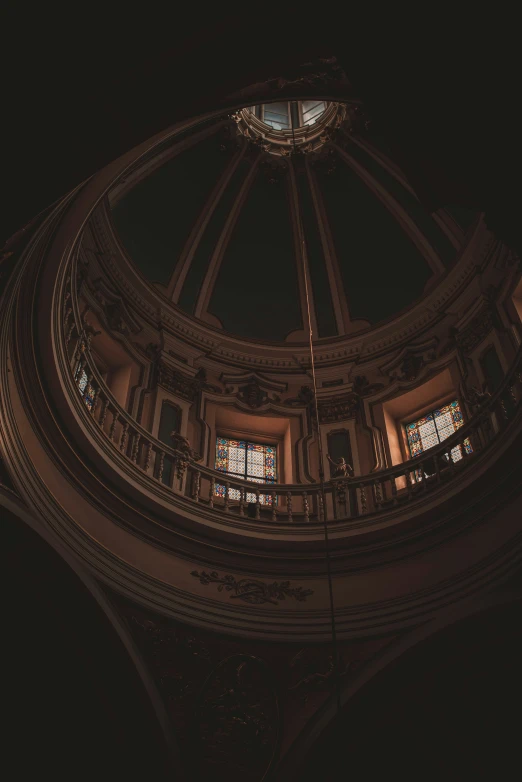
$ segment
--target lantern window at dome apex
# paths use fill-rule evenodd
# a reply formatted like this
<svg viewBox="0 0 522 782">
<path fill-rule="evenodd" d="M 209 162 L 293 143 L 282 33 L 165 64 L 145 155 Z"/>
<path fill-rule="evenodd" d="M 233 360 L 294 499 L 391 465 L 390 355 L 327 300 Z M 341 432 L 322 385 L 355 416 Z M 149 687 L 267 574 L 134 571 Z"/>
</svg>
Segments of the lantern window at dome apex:
<svg viewBox="0 0 522 782">
<path fill-rule="evenodd" d="M 289 100 L 260 104 L 243 108 L 231 115 L 237 125 L 238 132 L 261 147 L 264 151 L 277 155 L 288 155 L 299 149 L 304 152 L 310 152 L 319 149 L 330 137 L 330 132 L 340 127 L 347 119 L 347 104 L 334 102 L 316 98 L 308 100 Z"/>
<path fill-rule="evenodd" d="M 250 107 L 249 111 L 262 122 L 275 130 L 288 130 L 297 129 L 313 125 L 324 113 L 327 107 L 327 102 L 320 100 L 305 100 L 303 101 L 282 101 Z"/>
</svg>

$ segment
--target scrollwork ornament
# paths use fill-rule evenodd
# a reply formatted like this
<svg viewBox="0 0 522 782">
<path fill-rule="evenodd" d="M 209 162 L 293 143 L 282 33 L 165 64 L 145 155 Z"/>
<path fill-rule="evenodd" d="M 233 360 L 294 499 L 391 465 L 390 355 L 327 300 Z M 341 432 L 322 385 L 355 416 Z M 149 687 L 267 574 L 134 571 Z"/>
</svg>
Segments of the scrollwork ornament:
<svg viewBox="0 0 522 782">
<path fill-rule="evenodd" d="M 217 592 L 232 592 L 230 599 L 238 599 L 251 604 L 260 604 L 269 603 L 276 606 L 287 598 L 292 598 L 298 601 L 305 601 L 307 597 L 313 594 L 313 590 L 296 587 L 291 587 L 289 581 L 267 583 L 254 579 L 242 579 L 238 580 L 233 576 L 229 574 L 221 576 L 215 571 L 209 573 L 205 572 L 192 571 L 190 575 L 199 579 L 201 584 L 208 585 L 213 583 L 218 585 Z"/>
<path fill-rule="evenodd" d="M 272 671 L 262 659 L 244 654 L 235 654 L 221 662 L 208 677 L 197 699 L 194 723 L 195 755 L 199 768 L 199 778 L 225 779 L 229 782 L 260 782 L 266 780 L 276 758 L 280 740 L 281 724 L 278 693 Z"/>
</svg>

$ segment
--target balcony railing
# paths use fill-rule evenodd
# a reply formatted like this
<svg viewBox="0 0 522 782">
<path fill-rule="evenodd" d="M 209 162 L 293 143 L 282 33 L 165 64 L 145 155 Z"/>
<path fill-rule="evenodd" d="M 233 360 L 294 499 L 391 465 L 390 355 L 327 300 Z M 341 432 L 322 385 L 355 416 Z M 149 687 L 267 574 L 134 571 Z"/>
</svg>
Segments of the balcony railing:
<svg viewBox="0 0 522 782">
<path fill-rule="evenodd" d="M 85 410 L 108 443 L 131 465 L 149 480 L 171 492 L 178 502 L 202 507 L 232 517 L 249 517 L 261 521 L 293 524 L 358 519 L 386 513 L 395 506 L 412 503 L 458 479 L 473 461 L 501 437 L 504 430 L 518 413 L 522 396 L 522 350 L 517 356 L 501 387 L 481 405 L 469 421 L 442 443 L 416 458 L 369 475 L 334 479 L 326 483 L 322 494 L 320 484 L 260 484 L 238 479 L 200 464 L 183 451 L 165 444 L 153 436 L 124 410 L 111 393 L 97 369 L 90 353 L 90 335 L 82 328 L 77 328 L 72 307 L 66 306 L 63 319 L 65 344 L 74 385 L 85 406 Z M 217 486 L 225 488 L 217 494 Z"/>
</svg>

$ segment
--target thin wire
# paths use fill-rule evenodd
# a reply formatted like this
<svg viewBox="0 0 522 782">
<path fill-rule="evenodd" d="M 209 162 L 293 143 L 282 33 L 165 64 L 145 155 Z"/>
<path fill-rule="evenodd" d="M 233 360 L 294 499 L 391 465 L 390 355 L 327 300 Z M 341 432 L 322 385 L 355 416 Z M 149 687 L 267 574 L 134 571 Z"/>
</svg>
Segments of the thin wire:
<svg viewBox="0 0 522 782">
<path fill-rule="evenodd" d="M 293 148 L 294 154 L 296 151 L 295 131 L 294 126 L 294 119 L 291 108 L 290 110 L 290 118 L 292 133 L 293 144 Z M 297 111 L 297 103 L 296 101 L 292 101 L 291 103 L 296 109 Z"/>
<path fill-rule="evenodd" d="M 333 662 L 333 673 L 336 693 L 337 711 L 341 708 L 339 657 L 338 650 L 331 565 L 324 482 L 324 460 L 322 443 L 320 434 L 315 365 L 313 345 L 313 332 L 307 274 L 307 258 L 306 247 L 299 208 L 297 204 L 297 224 L 301 242 L 304 283 L 309 331 L 309 340 L 314 399 L 314 405 L 317 433 L 319 465 L 320 490 L 322 502 L 326 563 L 329 592 Z"/>
</svg>

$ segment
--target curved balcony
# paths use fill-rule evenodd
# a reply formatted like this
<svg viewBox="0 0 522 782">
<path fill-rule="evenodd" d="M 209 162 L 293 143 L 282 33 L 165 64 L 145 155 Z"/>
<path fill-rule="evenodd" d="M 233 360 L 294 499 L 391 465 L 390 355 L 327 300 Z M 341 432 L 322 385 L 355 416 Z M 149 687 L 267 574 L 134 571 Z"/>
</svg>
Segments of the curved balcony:
<svg viewBox="0 0 522 782">
<path fill-rule="evenodd" d="M 319 484 L 260 484 L 238 479 L 200 464 L 189 447 L 181 442 L 171 448 L 153 436 L 118 403 L 103 380 L 90 353 L 91 334 L 78 321 L 71 306 L 67 306 L 63 318 L 63 337 L 69 358 L 70 382 L 83 400 L 86 412 L 111 448 L 146 479 L 170 492 L 176 504 L 198 506 L 228 520 L 249 518 L 269 524 L 296 525 L 325 522 L 332 524 L 378 519 L 405 507 L 422 503 L 426 497 L 444 493 L 445 486 L 458 482 L 469 467 L 485 456 L 502 437 L 504 431 L 518 415 L 522 393 L 522 348 L 518 353 L 503 383 L 495 393 L 480 404 L 471 419 L 442 443 L 416 458 L 377 472 L 351 478 L 337 478 L 324 483 L 324 492 Z M 66 304 L 72 299 L 70 290 L 65 297 Z M 216 486 L 222 487 L 218 496 Z"/>
<path fill-rule="evenodd" d="M 322 493 L 319 483 L 254 484 L 235 479 L 201 464 L 186 448 L 164 445 L 112 393 L 95 363 L 96 342 L 84 317 L 89 301 L 82 297 L 81 274 L 101 274 L 108 256 L 101 250 L 93 269 L 83 265 L 81 238 L 95 256 L 98 248 L 86 228 L 88 215 L 120 172 L 110 169 L 91 181 L 57 207 L 34 239 L 10 285 L 6 309 L 6 324 L 0 339 L 3 390 L 0 411 L 6 459 L 24 501 L 101 580 L 119 593 L 177 617 L 216 629 L 280 639 L 326 640 L 330 633 L 330 601 L 325 577 L 324 519 L 328 526 L 339 638 L 380 629 L 390 634 L 424 620 L 449 602 L 466 599 L 506 577 L 521 559 L 519 520 L 521 355 L 513 349 L 504 363 L 512 363 L 500 388 L 453 436 L 420 457 L 383 470 L 369 471 L 370 458 L 355 478 L 328 481 Z M 215 348 L 202 324 L 203 342 L 191 331 L 180 343 L 199 356 L 213 348 L 214 380 L 221 365 L 284 375 L 294 352 L 304 357 L 305 345 L 273 348 L 285 361 L 257 358 L 236 360 L 239 346 Z M 391 352 L 402 361 L 400 348 L 422 333 L 413 319 L 396 340 L 373 342 L 354 337 L 361 349 L 338 351 L 337 364 L 355 363 L 362 374 Z M 256 605 L 255 613 L 241 595 L 218 589 L 232 578 L 239 589 L 253 583 L 258 591 L 286 583 L 308 595 Z M 158 311 L 168 326 L 178 316 L 175 309 L 169 316 L 151 294 L 151 305 L 142 313 L 144 351 L 150 335 L 158 341 Z M 415 392 L 418 382 L 390 380 L 386 393 Z M 338 370 L 330 368 L 331 345 L 324 345 L 318 363 L 329 378 Z M 469 288 L 468 267 L 478 262 L 474 255 L 455 271 L 460 285 Z M 299 360 L 299 375 L 288 393 L 295 394 L 306 380 L 306 362 Z M 120 291 L 131 306 L 140 301 L 129 283 Z M 166 332 L 165 353 L 177 345 L 174 328 Z M 303 467 L 304 444 L 296 459 L 302 480 L 311 480 Z M 444 354 L 434 361 L 436 371 L 455 359 Z M 504 272 L 497 267 L 503 257 L 487 255 L 499 278 Z M 157 426 L 159 403 L 148 417 L 149 426 Z M 312 445 L 314 431 L 306 420 L 307 446 Z M 370 443 L 371 430 L 361 426 L 361 438 Z M 461 460 L 447 459 L 454 448 L 460 448 Z M 247 411 L 230 396 L 230 409 Z M 93 323 L 103 324 L 92 301 Z M 476 293 L 467 290 L 464 310 Z M 217 484 L 225 486 L 222 498 L 214 493 Z M 132 350 L 132 342 L 123 336 L 120 342 Z M 486 260 L 477 250 L 481 273 Z"/>
</svg>

